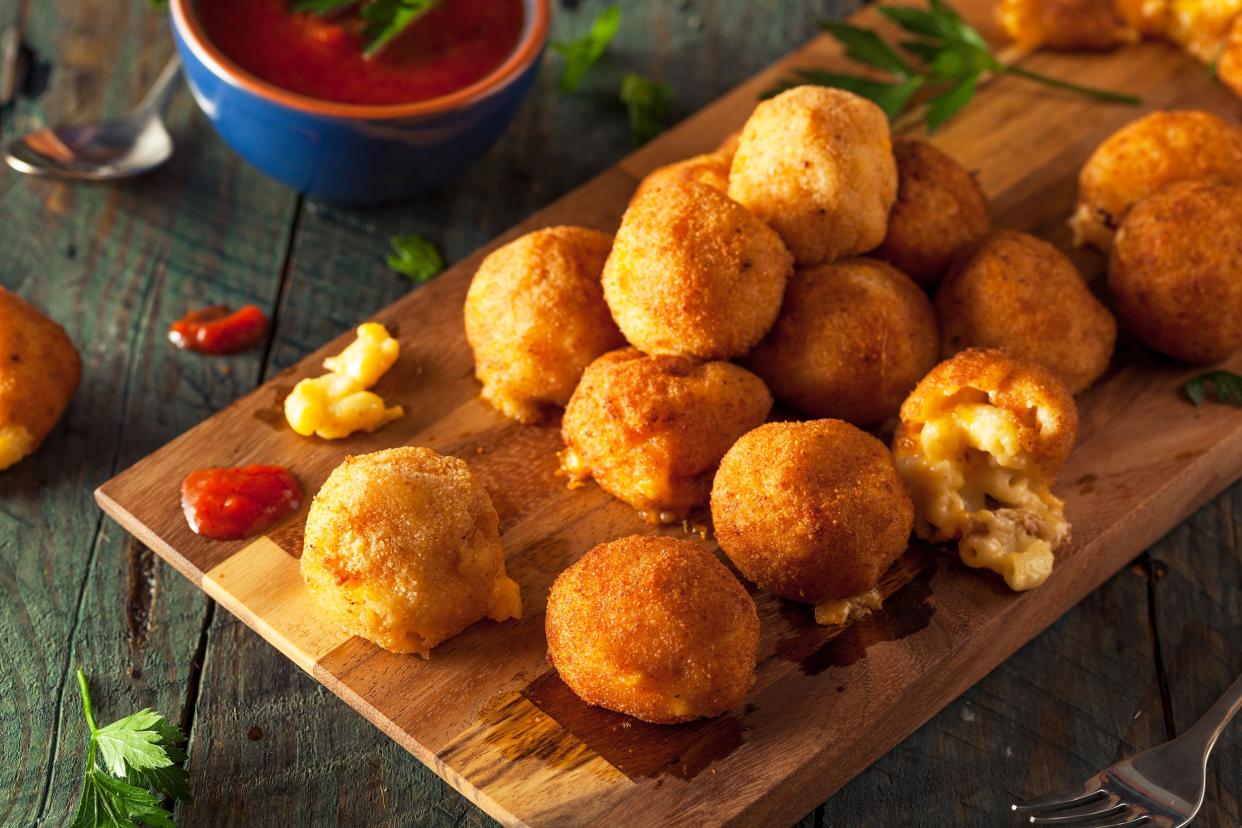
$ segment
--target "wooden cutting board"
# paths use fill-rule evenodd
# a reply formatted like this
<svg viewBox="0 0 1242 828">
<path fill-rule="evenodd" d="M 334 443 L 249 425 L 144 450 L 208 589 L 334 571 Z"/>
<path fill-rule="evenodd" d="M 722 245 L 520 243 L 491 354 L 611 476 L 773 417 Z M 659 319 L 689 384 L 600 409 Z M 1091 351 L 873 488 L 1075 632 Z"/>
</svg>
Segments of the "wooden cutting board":
<svg viewBox="0 0 1242 828">
<path fill-rule="evenodd" d="M 885 578 L 885 609 L 846 629 L 815 627 L 810 609 L 757 594 L 762 630 L 757 681 L 744 709 L 713 721 L 656 727 L 587 706 L 574 698 L 546 664 L 542 609 L 555 575 L 594 544 L 630 533 L 652 531 L 629 509 L 592 486 L 572 491 L 555 475 L 559 428 L 516 426 L 479 401 L 462 320 L 463 296 L 484 249 L 375 316 L 401 338 L 402 358 L 377 389 L 389 402 L 403 404 L 407 416 L 377 433 L 335 442 L 299 438 L 281 420 L 281 401 L 297 380 L 321 373 L 321 359 L 351 341 L 351 331 L 100 487 L 96 499 L 111 516 L 313 676 L 503 824 L 537 826 L 606 822 L 615 826 L 681 824 L 771 825 L 795 820 L 877 759 L 1242 472 L 1242 413 L 1218 404 L 1195 409 L 1178 392 L 1190 372 L 1123 340 L 1106 379 L 1080 398 L 1082 436 L 1057 486 L 1073 523 L 1074 537 L 1045 586 L 1024 595 L 1012 595 L 997 578 L 968 571 L 949 554 L 915 546 Z M 297 574 L 305 508 L 263 539 L 219 544 L 191 534 L 180 511 L 178 489 L 182 476 L 201 466 L 276 463 L 288 465 L 312 494 L 344 456 L 402 444 L 422 445 L 466 459 L 495 499 L 510 573 L 521 585 L 526 615 L 519 623 L 480 623 L 436 649 L 430 660 L 387 653 L 323 620 Z M 1066 219 L 1074 200 L 1077 169 L 1100 140 L 1141 110 L 1099 105 L 1013 79 L 985 83 L 971 105 L 933 140 L 980 176 L 998 226 L 1031 231 L 1068 250 Z M 638 179 L 656 166 L 710 149 L 743 123 L 761 91 L 797 66 L 845 66 L 834 43 L 821 37 L 505 235 L 494 246 L 536 227 L 572 222 L 612 232 Z M 1032 69 L 1143 94 L 1146 109 L 1193 106 L 1237 114 L 1239 102 L 1211 81 L 1203 67 L 1163 44 L 1147 44 L 1104 55 L 1037 55 L 1025 59 Z M 996 43 L 989 0 L 968 0 L 961 9 Z M 1104 262 L 1093 252 L 1072 253 L 1086 274 L 1098 275 Z M 880 16 L 868 9 L 858 22 L 876 26 Z"/>
</svg>

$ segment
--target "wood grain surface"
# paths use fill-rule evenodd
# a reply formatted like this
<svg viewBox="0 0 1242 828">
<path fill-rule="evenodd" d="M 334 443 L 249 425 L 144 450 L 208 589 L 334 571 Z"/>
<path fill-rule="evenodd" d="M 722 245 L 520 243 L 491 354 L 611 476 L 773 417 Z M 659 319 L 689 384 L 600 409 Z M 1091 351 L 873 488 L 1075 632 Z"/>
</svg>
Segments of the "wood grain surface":
<svg viewBox="0 0 1242 828">
<path fill-rule="evenodd" d="M 624 128 L 609 90 L 562 99 L 548 71 L 510 136 L 460 183 L 417 204 L 370 210 L 342 210 L 299 200 L 245 168 L 217 142 L 183 96 L 173 123 L 184 153 L 156 178 L 125 187 L 73 189 L 1 173 L 0 282 L 48 308 L 84 347 L 88 377 L 67 421 L 38 456 L 0 478 L 0 626 L 7 640 L 0 648 L 0 747 L 6 757 L 0 789 L 0 824 L 61 823 L 75 798 L 83 735 L 73 690 L 62 693 L 72 666 L 82 662 L 95 677 L 104 717 L 149 704 L 179 716 L 193 731 L 191 777 L 198 803 L 181 814 L 190 824 L 477 824 L 487 819 L 251 633 L 91 512 L 88 488 L 406 289 L 382 268 L 383 240 L 392 232 L 419 228 L 455 258 L 591 174 L 624 150 Z M 810 824 L 996 824 L 1009 797 L 1067 783 L 1193 719 L 1242 667 L 1236 488 L 1137 561 L 806 819 Z M 6 137 L 43 121 L 121 111 L 156 72 L 166 52 L 166 31 L 135 4 L 0 2 L 0 24 L 17 23 L 34 51 L 35 77 L 15 106 L 0 110 L 0 130 Z M 626 25 L 601 90 L 629 66 L 676 81 L 679 113 L 689 112 L 808 36 L 817 10 L 807 3 L 769 10 L 731 2 L 647 3 L 626 3 Z M 276 313 L 277 327 L 269 350 L 218 363 L 203 363 L 164 350 L 163 328 L 189 301 L 256 300 Z M 1203 824 L 1237 825 L 1238 739 L 1222 742 Z M 1060 232 L 1059 206 L 1042 210 L 1034 181 L 1025 183 L 1032 227 Z M 558 14 L 560 36 L 583 30 L 600 3 Z M 1042 65 L 1074 73 L 1088 58 L 1038 58 Z"/>
</svg>

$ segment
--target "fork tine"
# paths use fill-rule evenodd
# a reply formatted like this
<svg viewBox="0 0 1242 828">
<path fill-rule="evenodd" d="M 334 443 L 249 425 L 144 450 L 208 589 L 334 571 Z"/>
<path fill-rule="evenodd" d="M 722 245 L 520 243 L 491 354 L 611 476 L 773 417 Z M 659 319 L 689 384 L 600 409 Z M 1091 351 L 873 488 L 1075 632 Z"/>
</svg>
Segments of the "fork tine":
<svg viewBox="0 0 1242 828">
<path fill-rule="evenodd" d="M 1063 809 L 1084 806 L 1093 802 L 1106 795 L 1102 788 L 1103 774 L 1098 774 L 1086 780 L 1078 789 L 1068 789 L 1028 799 L 1011 805 L 1012 810 L 1019 813 Z"/>
<path fill-rule="evenodd" d="M 1102 801 L 1093 800 L 1091 804 L 1100 806 L 1095 809 L 1068 814 L 1057 813 L 1052 816 L 1033 815 L 1029 817 L 1029 821 L 1032 825 L 1041 826 L 1063 826 L 1077 828 L 1084 826 L 1097 824 L 1103 821 L 1113 822 L 1132 816 L 1133 812 L 1128 806 L 1106 799 Z"/>
</svg>

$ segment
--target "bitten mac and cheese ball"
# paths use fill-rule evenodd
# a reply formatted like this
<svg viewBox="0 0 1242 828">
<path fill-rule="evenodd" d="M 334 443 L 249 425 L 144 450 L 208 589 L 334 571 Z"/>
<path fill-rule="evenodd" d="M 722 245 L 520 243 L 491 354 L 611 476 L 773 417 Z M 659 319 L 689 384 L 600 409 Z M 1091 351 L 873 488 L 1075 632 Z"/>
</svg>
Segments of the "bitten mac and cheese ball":
<svg viewBox="0 0 1242 828">
<path fill-rule="evenodd" d="M 427 448 L 403 447 L 348 458 L 331 473 L 312 503 L 307 519 L 301 571 L 309 590 L 328 614 L 349 632 L 363 637 L 392 652 L 428 655 L 433 647 L 485 617 L 497 621 L 520 617 L 521 603 L 518 585 L 506 575 L 504 554 L 498 537 L 498 519 L 491 500 L 463 460 L 439 455 Z"/>
<path fill-rule="evenodd" d="M 889 211 L 897 194 L 897 173 L 887 117 L 876 104 L 846 91 L 802 85 L 759 104 L 743 129 L 730 174 L 729 195 L 777 230 L 799 265 L 815 265 L 871 250 L 885 239 Z"/>
<path fill-rule="evenodd" d="M 1012 354 L 1037 361 L 1059 375 L 1073 394 L 1092 384 L 1107 369 L 1116 339 L 1117 325 L 1108 309 L 1091 293 L 1073 263 L 1050 243 L 1024 233 L 998 230 L 958 262 L 943 281 L 935 297 L 945 358 L 968 347 L 1000 348 Z"/>
<path fill-rule="evenodd" d="M 747 353 L 769 330 L 778 312 L 793 260 L 776 233 L 739 204 L 717 190 L 699 183 L 682 182 L 651 188 L 632 200 L 625 214 L 603 273 L 604 297 L 620 329 L 630 343 L 647 354 L 673 354 L 705 359 L 727 359 Z"/>
<path fill-rule="evenodd" d="M 885 262 L 860 258 L 795 271 L 787 289 L 780 316 L 770 333 L 752 352 L 744 363 L 767 383 L 774 396 L 812 416 L 839 418 L 861 426 L 872 426 L 894 415 L 916 382 L 938 361 L 939 343 L 935 314 L 931 302 L 917 285 Z"/>
<path fill-rule="evenodd" d="M 557 578 L 548 597 L 546 620 L 548 658 L 567 686 L 585 702 L 663 725 L 720 715 L 742 705 L 754 680 L 759 630 L 756 605 L 732 573 L 706 548 L 691 541 L 660 537 L 629 536 L 593 548 Z"/>
<path fill-rule="evenodd" d="M 466 334 L 474 354 L 476 374 L 483 386 L 482 396 L 505 415 L 521 422 L 534 422 L 567 403 L 585 367 L 600 354 L 625 344 L 604 303 L 600 277 L 613 240 L 606 234 L 580 227 L 556 227 L 532 232 L 496 250 L 484 260 L 472 280 L 465 306 Z"/>
<path fill-rule="evenodd" d="M 81 374 L 81 361 L 77 351 L 62 327 L 7 290 L 0 288 L 0 471 L 14 465 L 37 449 L 60 419 L 79 385 Z"/>
<path fill-rule="evenodd" d="M 561 454 L 563 468 L 573 481 L 593 478 L 605 491 L 637 508 L 652 522 L 668 523 L 680 519 L 707 501 L 713 473 L 724 454 L 738 437 L 765 421 L 773 400 L 762 381 L 745 369 L 727 362 L 700 363 L 684 357 L 664 356 L 648 357 L 631 348 L 603 355 L 588 368 L 567 407 L 561 431 L 567 448 Z"/>
<path fill-rule="evenodd" d="M 1231 183 L 1242 184 L 1242 126 L 1208 112 L 1193 110 L 1155 111 L 1123 127 L 1099 145 L 1080 172 L 1078 205 L 1070 222 L 1076 245 L 1090 244 L 1107 253 L 1111 245 L 1113 234 L 1135 203 L 1173 183 L 1204 177 L 1215 177 Z"/>
<path fill-rule="evenodd" d="M 1242 188 L 1210 181 L 1195 181 L 1176 184 L 1136 204 L 1124 220 L 1114 242 L 1109 265 L 1109 285 L 1121 323 L 1152 348 L 1189 363 L 1209 363 L 1219 361 L 1242 349 Z"/>
<path fill-rule="evenodd" d="M 926 141 L 906 138 L 896 138 L 893 143 L 898 172 L 898 194 L 889 215 L 887 233 L 882 244 L 869 255 L 889 262 L 920 285 L 934 285 L 950 265 L 955 255 L 977 242 L 988 232 L 990 225 L 987 202 L 973 175 L 949 156 Z"/>
<path fill-rule="evenodd" d="M 721 547 L 742 574 L 763 589 L 790 599 L 815 605 L 819 623 L 841 623 L 860 611 L 878 606 L 880 596 L 874 591 L 881 576 L 908 546 L 914 511 L 888 449 L 878 439 L 840 420 L 767 423 L 744 436 L 725 454 L 711 492 L 711 510 L 716 537 Z"/>
<path fill-rule="evenodd" d="M 938 365 L 919 384 L 901 408 L 901 423 L 894 437 L 893 455 L 915 506 L 915 534 L 933 542 L 956 542 L 962 561 L 972 567 L 989 569 L 1002 575 L 1011 590 L 1027 590 L 1043 584 L 1053 569 L 1055 550 L 1069 538 L 1070 526 L 1064 516 L 1062 502 L 1051 493 L 1052 482 L 1070 453 L 1077 435 L 1077 411 L 1071 394 L 1059 378 L 1039 364 L 995 350 L 969 349 Z"/>
</svg>

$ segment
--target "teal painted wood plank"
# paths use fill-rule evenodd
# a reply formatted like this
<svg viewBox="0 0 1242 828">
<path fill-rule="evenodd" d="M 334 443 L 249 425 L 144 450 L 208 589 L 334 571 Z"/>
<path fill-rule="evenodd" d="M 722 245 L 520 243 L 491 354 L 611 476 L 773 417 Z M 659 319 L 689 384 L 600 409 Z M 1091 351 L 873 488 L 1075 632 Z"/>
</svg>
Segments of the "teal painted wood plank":
<svg viewBox="0 0 1242 828">
<path fill-rule="evenodd" d="M 172 350 L 165 338 L 166 326 L 192 304 L 251 301 L 273 307 L 296 199 L 247 168 L 217 143 L 202 142 L 208 127 L 184 92 L 172 110 L 171 123 L 181 151 L 160 175 L 112 187 L 69 187 L 0 171 L 0 283 L 33 301 L 65 326 L 84 354 L 84 383 L 65 420 L 37 456 L 0 476 L 0 634 L 6 641 L 0 653 L 0 825 L 63 824 L 78 797 L 85 733 L 71 670 L 82 665 L 94 679 L 96 716 L 111 720 L 148 704 L 180 719 L 195 668 L 193 662 L 209 603 L 200 592 L 101 516 L 91 501 L 95 485 L 251 388 L 260 376 L 259 353 L 214 363 Z M 0 134 L 4 139 L 50 120 L 91 118 L 125 111 L 142 93 L 172 51 L 165 23 L 139 0 L 26 3 L 24 36 L 38 64 L 51 67 L 45 79 L 0 115 Z"/>
</svg>

